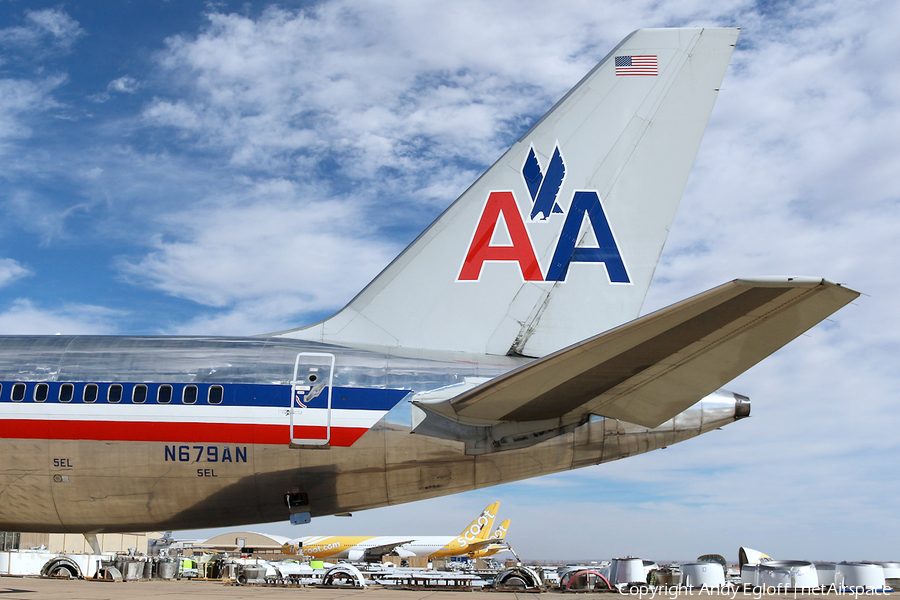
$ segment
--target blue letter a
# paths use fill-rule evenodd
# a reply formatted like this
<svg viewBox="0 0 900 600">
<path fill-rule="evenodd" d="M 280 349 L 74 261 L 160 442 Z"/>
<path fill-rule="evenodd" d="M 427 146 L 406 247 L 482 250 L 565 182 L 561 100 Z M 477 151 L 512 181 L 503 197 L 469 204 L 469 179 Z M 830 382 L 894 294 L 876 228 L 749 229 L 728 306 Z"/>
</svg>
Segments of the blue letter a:
<svg viewBox="0 0 900 600">
<path fill-rule="evenodd" d="M 574 262 L 587 262 L 604 263 L 611 282 L 622 283 L 631 283 L 614 239 L 597 193 L 592 191 L 579 191 L 575 193 L 554 254 L 546 279 L 548 281 L 564 281 L 570 264 Z M 595 248 L 576 248 L 577 238 L 584 220 L 585 213 L 587 213 L 599 246 Z"/>
</svg>

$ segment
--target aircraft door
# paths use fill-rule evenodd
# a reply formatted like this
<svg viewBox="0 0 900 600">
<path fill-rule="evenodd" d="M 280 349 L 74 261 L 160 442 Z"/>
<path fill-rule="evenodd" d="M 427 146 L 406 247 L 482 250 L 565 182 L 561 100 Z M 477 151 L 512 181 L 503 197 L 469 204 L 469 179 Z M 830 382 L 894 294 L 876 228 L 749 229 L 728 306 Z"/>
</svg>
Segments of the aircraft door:
<svg viewBox="0 0 900 600">
<path fill-rule="evenodd" d="M 331 438 L 331 429 L 332 387 L 335 357 L 332 353 L 301 352 L 296 357 L 291 385 L 290 436 L 292 445 L 307 446 L 328 446 Z"/>
</svg>

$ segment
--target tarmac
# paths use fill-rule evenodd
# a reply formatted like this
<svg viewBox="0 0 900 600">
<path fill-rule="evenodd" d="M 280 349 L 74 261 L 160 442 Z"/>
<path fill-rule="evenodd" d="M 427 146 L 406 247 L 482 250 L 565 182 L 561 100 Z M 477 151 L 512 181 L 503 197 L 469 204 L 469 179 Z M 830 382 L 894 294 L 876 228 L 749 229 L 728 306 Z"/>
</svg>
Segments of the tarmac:
<svg viewBox="0 0 900 600">
<path fill-rule="evenodd" d="M 209 598 L 233 600 L 255 599 L 276 600 L 287 598 L 307 600 L 537 600 L 561 600 L 572 597 L 572 593 L 553 591 L 538 594 L 533 592 L 461 591 L 446 591 L 430 589 L 418 589 L 408 590 L 377 586 L 365 588 L 275 587 L 229 585 L 212 581 L 158 581 L 114 582 L 87 580 L 62 580 L 31 578 L 1 577 L 0 582 L 0 600 L 118 600 L 131 598 L 166 599 L 188 598 L 198 600 Z M 834 600 L 852 600 L 894 595 L 881 593 L 828 593 L 782 591 L 778 593 L 723 592 L 704 590 L 683 590 L 678 593 L 660 594 L 616 592 L 577 594 L 578 600 L 611 600 L 615 597 L 624 600 L 789 600 L 797 599 L 812 600 L 827 596 Z"/>
</svg>

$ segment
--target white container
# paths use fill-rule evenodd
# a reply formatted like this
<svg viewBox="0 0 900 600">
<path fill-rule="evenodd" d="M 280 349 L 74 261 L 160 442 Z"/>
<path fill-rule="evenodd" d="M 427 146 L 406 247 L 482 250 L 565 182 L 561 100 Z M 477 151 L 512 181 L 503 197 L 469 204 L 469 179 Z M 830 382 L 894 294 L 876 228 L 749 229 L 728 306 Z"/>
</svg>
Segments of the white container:
<svg viewBox="0 0 900 600">
<path fill-rule="evenodd" d="M 872 561 L 871 564 L 876 564 L 882 566 L 884 573 L 885 580 L 888 585 L 892 584 L 896 585 L 900 580 L 900 563 L 896 562 L 884 562 Z"/>
<path fill-rule="evenodd" d="M 612 564 L 610 582 L 615 585 L 646 582 L 646 575 L 642 559 L 629 557 L 622 559 L 613 559 Z"/>
<path fill-rule="evenodd" d="M 883 589 L 885 585 L 884 569 L 881 565 L 858 563 L 845 563 L 843 562 L 836 565 L 835 574 L 835 585 L 842 589 L 848 588 L 855 589 L 876 590 Z"/>
<path fill-rule="evenodd" d="M 744 588 L 755 588 L 759 586 L 759 564 L 743 564 L 741 567 L 741 581 Z"/>
<path fill-rule="evenodd" d="M 15 552 L 4 552 L 0 553 L 0 575 L 21 576 L 35 576 L 40 575 L 41 569 L 48 561 L 57 556 L 57 554 L 48 551 L 40 550 L 37 551 L 27 550 Z"/>
<path fill-rule="evenodd" d="M 158 578 L 168 580 L 174 579 L 177 571 L 178 563 L 173 561 L 162 561 L 158 563 Z"/>
<path fill-rule="evenodd" d="M 835 584 L 835 575 L 836 565 L 833 563 L 820 563 L 816 565 L 817 578 L 819 586 L 824 587 L 829 587 Z"/>
<path fill-rule="evenodd" d="M 129 561 L 125 563 L 125 571 L 123 574 L 125 581 L 135 581 L 143 578 L 144 567 L 144 563 L 140 561 Z"/>
<path fill-rule="evenodd" d="M 758 586 L 765 589 L 771 588 L 782 589 L 811 589 L 819 586 L 816 568 L 811 562 L 803 561 L 769 561 L 759 565 Z"/>
<path fill-rule="evenodd" d="M 719 563 L 693 563 L 682 565 L 681 570 L 683 575 L 682 580 L 683 585 L 689 588 L 719 588 L 725 586 L 725 578 L 724 569 Z"/>
</svg>

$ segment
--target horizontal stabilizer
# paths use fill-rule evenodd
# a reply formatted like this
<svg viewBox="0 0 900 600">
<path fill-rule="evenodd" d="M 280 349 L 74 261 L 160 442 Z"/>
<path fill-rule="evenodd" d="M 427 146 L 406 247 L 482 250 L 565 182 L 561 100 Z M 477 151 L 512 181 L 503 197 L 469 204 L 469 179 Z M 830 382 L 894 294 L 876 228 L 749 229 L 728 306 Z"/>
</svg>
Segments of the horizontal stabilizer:
<svg viewBox="0 0 900 600">
<path fill-rule="evenodd" d="M 585 414 L 595 414 L 650 427 L 659 426 L 754 365 L 859 296 L 858 292 L 822 279 L 796 278 L 738 279 L 567 348 L 501 376 L 442 404 L 424 407 L 468 424 L 560 419 L 562 425 L 580 420 Z"/>
<path fill-rule="evenodd" d="M 468 552 L 475 552 L 486 549 L 487 547 L 498 544 L 502 537 L 498 538 L 495 538 L 480 540 L 469 544 L 467 547 Z"/>
</svg>

